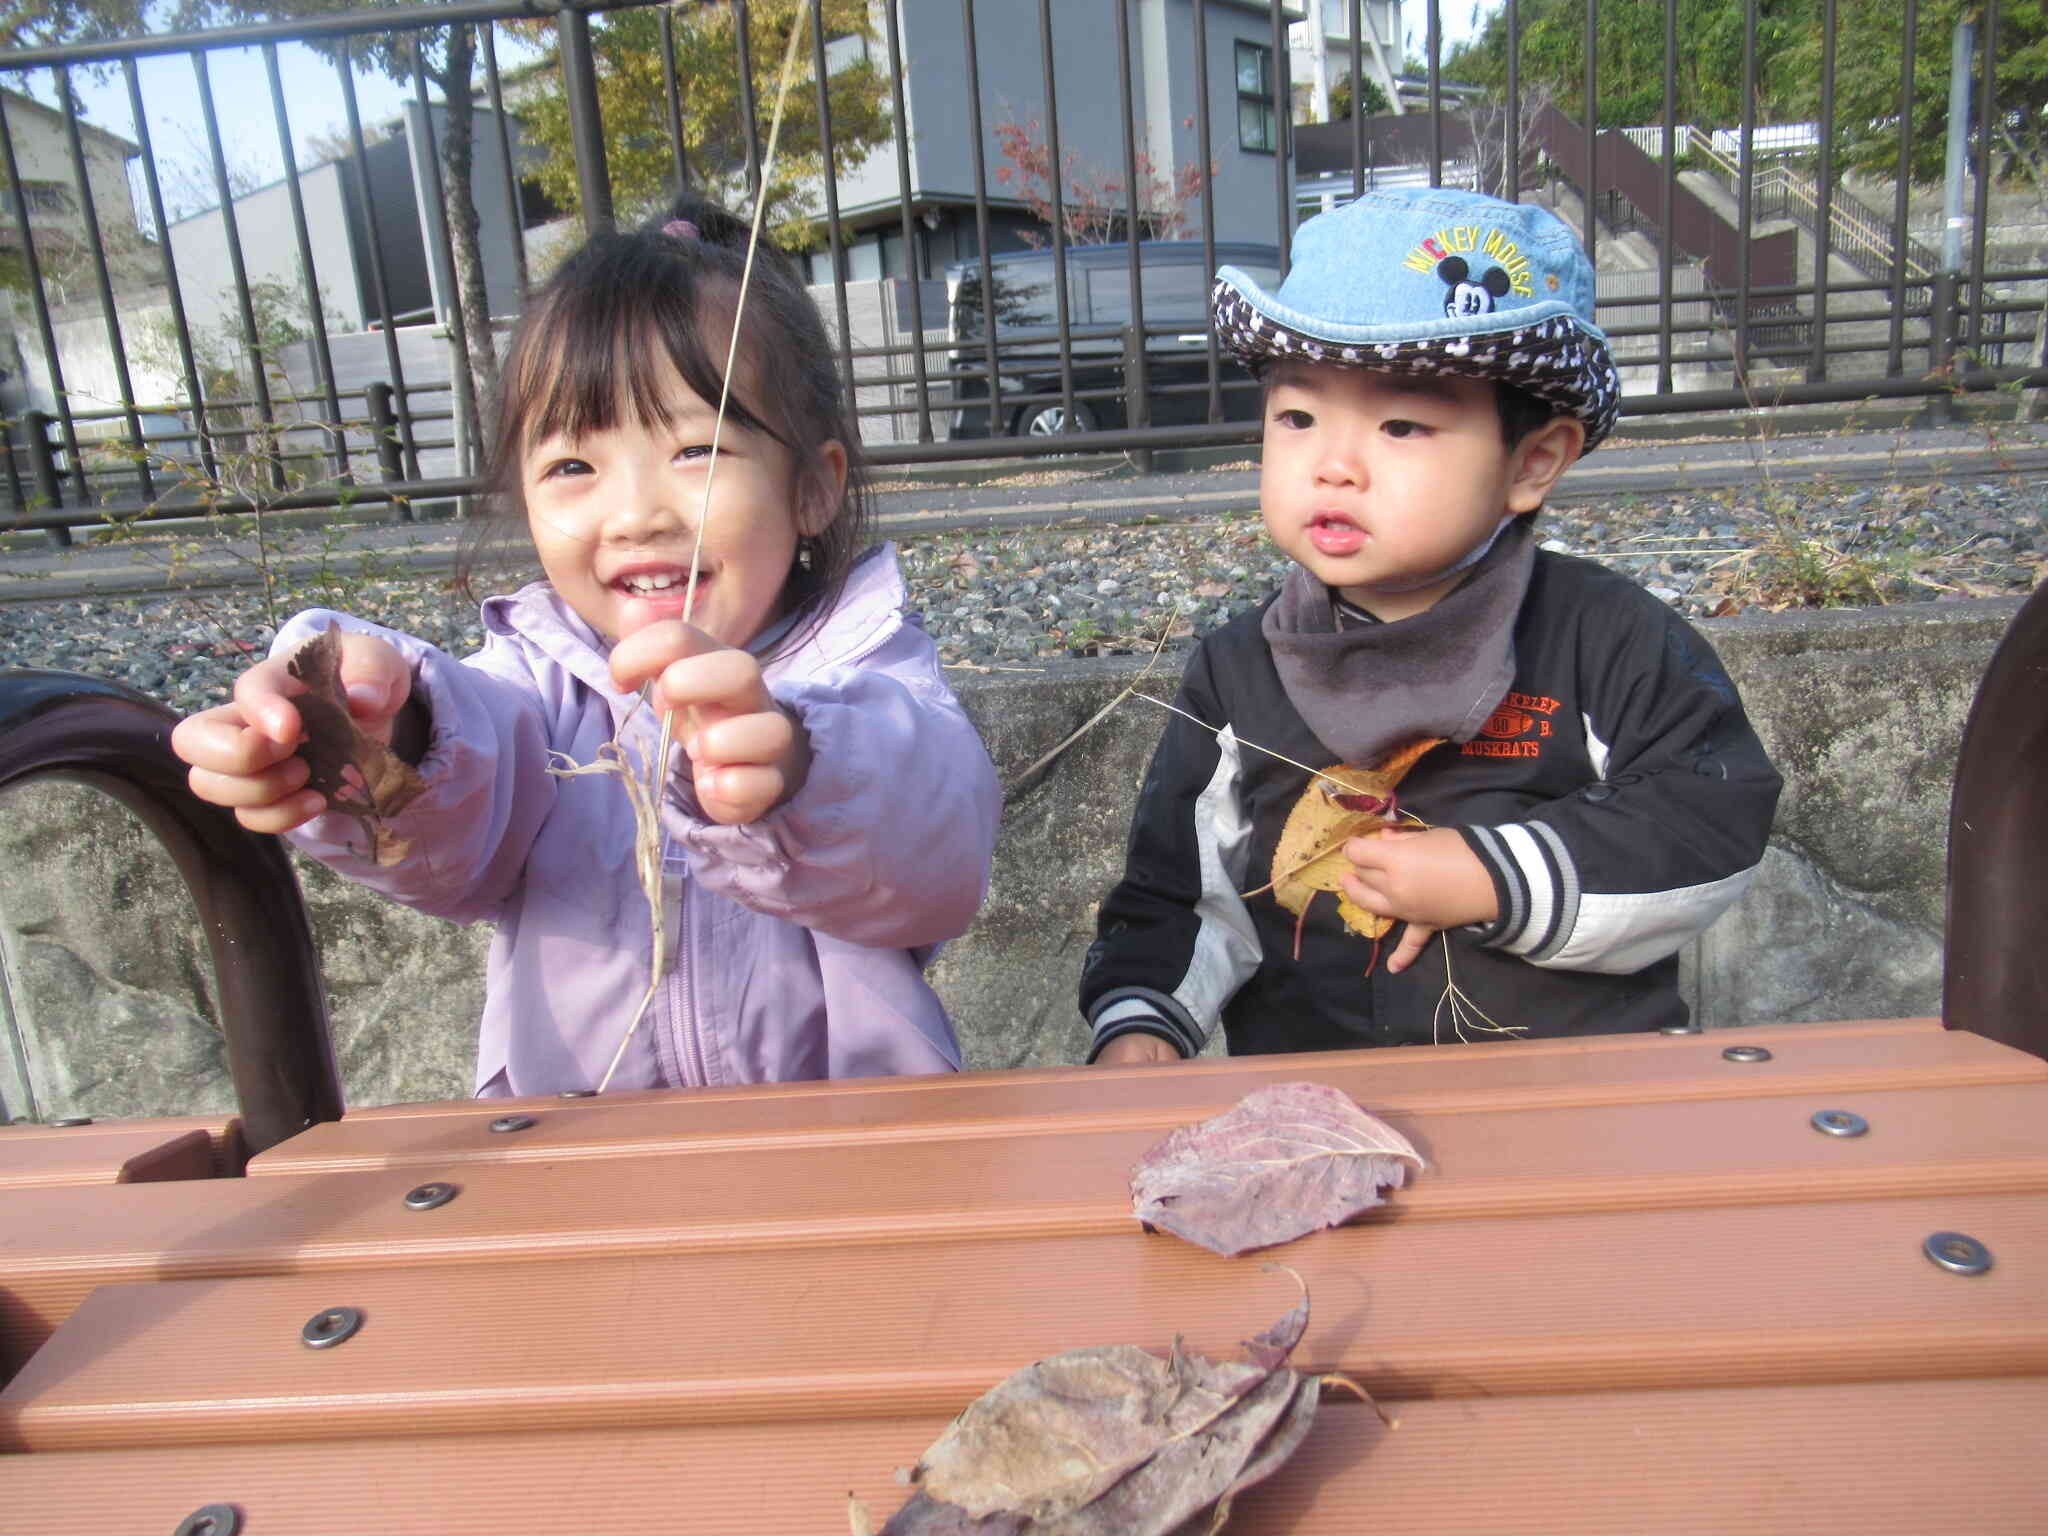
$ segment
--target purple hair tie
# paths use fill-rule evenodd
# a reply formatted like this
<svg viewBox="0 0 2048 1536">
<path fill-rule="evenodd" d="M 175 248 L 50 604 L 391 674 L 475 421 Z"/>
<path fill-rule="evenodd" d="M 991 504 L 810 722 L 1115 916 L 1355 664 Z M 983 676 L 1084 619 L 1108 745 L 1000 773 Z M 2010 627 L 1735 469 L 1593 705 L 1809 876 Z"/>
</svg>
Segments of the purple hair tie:
<svg viewBox="0 0 2048 1536">
<path fill-rule="evenodd" d="M 666 223 L 661 229 L 664 234 L 679 240 L 697 240 L 701 238 L 700 231 L 694 222 L 686 219 L 674 219 Z"/>
</svg>

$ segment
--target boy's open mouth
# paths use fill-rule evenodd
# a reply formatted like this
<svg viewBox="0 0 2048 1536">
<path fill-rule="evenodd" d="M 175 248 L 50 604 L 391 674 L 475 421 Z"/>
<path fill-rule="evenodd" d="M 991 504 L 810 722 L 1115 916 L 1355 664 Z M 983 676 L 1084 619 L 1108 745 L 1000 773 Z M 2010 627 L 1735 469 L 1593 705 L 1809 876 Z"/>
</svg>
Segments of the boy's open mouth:
<svg viewBox="0 0 2048 1536">
<path fill-rule="evenodd" d="M 1319 553 L 1329 556 L 1344 556 L 1354 553 L 1363 546 L 1366 537 L 1364 531 L 1342 515 L 1323 511 L 1314 517 L 1307 528 L 1311 544 Z"/>
</svg>

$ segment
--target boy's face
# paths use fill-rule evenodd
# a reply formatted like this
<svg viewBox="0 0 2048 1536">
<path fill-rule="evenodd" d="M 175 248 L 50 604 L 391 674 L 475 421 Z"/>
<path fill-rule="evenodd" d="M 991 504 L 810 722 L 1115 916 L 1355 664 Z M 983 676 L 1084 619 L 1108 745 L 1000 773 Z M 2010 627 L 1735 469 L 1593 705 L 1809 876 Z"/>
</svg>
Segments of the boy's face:
<svg viewBox="0 0 2048 1536">
<path fill-rule="evenodd" d="M 1577 453 L 1584 434 L 1575 418 L 1555 417 L 1511 449 L 1505 445 L 1493 384 L 1454 376 L 1411 377 L 1338 365 L 1286 362 L 1276 367 L 1267 392 L 1260 502 L 1268 530 L 1278 547 L 1352 602 L 1388 622 L 1427 610 L 1464 576 L 1453 568 L 1513 516 L 1535 509 Z"/>
</svg>

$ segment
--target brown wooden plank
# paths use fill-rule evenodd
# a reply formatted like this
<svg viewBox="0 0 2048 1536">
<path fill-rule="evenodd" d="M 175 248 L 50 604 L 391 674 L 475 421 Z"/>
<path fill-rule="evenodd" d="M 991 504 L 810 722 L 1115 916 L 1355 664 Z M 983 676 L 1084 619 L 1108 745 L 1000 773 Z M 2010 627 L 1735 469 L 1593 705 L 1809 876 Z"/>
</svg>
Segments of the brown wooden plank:
<svg viewBox="0 0 2048 1536">
<path fill-rule="evenodd" d="M 1062 1070 L 787 1085 L 693 1093 L 645 1093 L 594 1099 L 460 1102 L 349 1116 L 310 1129 L 251 1160 L 251 1176 L 378 1168 L 449 1169 L 465 1163 L 635 1155 L 709 1145 L 773 1147 L 797 1140 L 849 1145 L 884 1138 L 937 1140 L 1080 1127 L 1162 1129 L 1216 1113 L 1259 1085 L 1303 1079 L 1327 1082 L 1380 1111 L 1421 1113 L 1447 1110 L 1538 1108 L 2048 1080 L 2048 1062 L 1979 1037 L 1942 1030 L 1936 1020 L 1763 1027 L 1674 1038 L 1642 1035 L 1191 1062 L 1163 1068 Z M 1730 1063 L 1721 1052 L 1732 1044 L 1763 1045 L 1774 1053 L 1767 1063 Z M 491 1122 L 510 1113 L 530 1114 L 538 1124 L 517 1134 L 492 1133 Z"/>
<path fill-rule="evenodd" d="M 0 1192 L 0 1361 L 17 1368 L 96 1284 L 147 1279 L 350 1271 L 374 1264 L 402 1266 L 549 1256 L 554 1259 L 986 1237 L 1117 1234 L 1132 1228 L 1127 1172 L 1158 1134 L 1151 1129 L 985 1136 L 943 1146 L 910 1140 L 708 1148 L 677 1154 L 230 1181 L 202 1187 Z M 1406 1222 L 1585 1211 L 1871 1198 L 1895 1195 L 2048 1190 L 2048 1083 L 1949 1090 L 1390 1116 L 1432 1165 L 1369 1220 Z M 458 1195 L 436 1211 L 409 1211 L 402 1198 L 421 1176 L 447 1174 Z M 1863 1137 L 1837 1138 L 1812 1129 L 1813 1112 L 1854 1110 L 1872 1126 Z"/>
<path fill-rule="evenodd" d="M 1286 1276 L 1134 1230 L 1117 1235 L 629 1257 L 573 1263 L 497 1263 L 98 1288 L 0 1395 L 0 1447 L 37 1449 L 947 1413 L 1031 1359 L 1083 1344 L 1124 1343 L 1226 1356 L 1295 1301 Z M 1415 1398 L 2048 1373 L 2048 1317 L 2038 1280 L 2048 1269 L 2048 1194 L 1988 1195 L 1388 1224 L 1322 1233 L 1283 1250 L 1310 1290 L 1314 1316 L 1296 1359 L 1303 1369 L 1344 1371 L 1381 1396 Z M 1940 1230 L 1965 1231 L 1990 1246 L 1997 1262 L 1982 1276 L 1954 1275 L 1927 1260 L 1922 1241 Z M 362 1331 L 334 1349 L 306 1350 L 298 1332 L 314 1314 L 339 1305 L 362 1309 Z"/>
<path fill-rule="evenodd" d="M 208 1178 L 239 1172 L 245 1159 L 238 1118 L 213 1116 L 112 1121 L 76 1126 L 17 1125 L 0 1129 L 0 1188 L 45 1185 L 136 1183 Z"/>
<path fill-rule="evenodd" d="M 2033 1536 L 2043 1528 L 2043 1465 L 2048 1463 L 2048 1381 L 2008 1379 L 1454 1400 L 1392 1404 L 1401 1427 L 1386 1431 L 1366 1408 L 1332 1398 L 1294 1459 L 1238 1502 L 1230 1529 L 1297 1536 L 1690 1536 L 1845 1530 L 1868 1536 L 1916 1536 L 1960 1522 L 1982 1536 Z M 342 1531 L 398 1536 L 553 1528 L 606 1536 L 678 1531 L 804 1536 L 845 1531 L 848 1491 L 863 1499 L 878 1525 L 906 1496 L 892 1476 L 943 1430 L 947 1414 L 912 1418 L 328 1442 L 271 1443 L 44 1454 L 0 1459 L 0 1478 L 12 1527 L 46 1536 L 170 1531 L 204 1503 L 233 1503 L 249 1536 L 329 1536 Z"/>
</svg>

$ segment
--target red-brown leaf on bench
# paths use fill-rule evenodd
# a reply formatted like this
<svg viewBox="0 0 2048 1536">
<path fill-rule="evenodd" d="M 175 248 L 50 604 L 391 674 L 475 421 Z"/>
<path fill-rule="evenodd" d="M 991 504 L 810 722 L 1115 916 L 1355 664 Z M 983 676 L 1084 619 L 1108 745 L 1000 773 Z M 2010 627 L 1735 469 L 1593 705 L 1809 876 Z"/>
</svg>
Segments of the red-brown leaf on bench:
<svg viewBox="0 0 2048 1536">
<path fill-rule="evenodd" d="M 1406 1139 L 1337 1090 L 1309 1081 L 1256 1089 L 1228 1111 L 1201 1124 L 1176 1130 L 1141 1157 L 1130 1178 L 1134 1210 L 1140 1221 L 1227 1256 L 1286 1242 L 1320 1229 L 1341 1224 L 1382 1203 L 1380 1190 L 1402 1186 L 1410 1163 L 1419 1169 L 1424 1161 Z"/>
<path fill-rule="evenodd" d="M 410 841 L 394 836 L 383 819 L 396 814 L 426 789 L 416 771 L 382 744 L 362 733 L 350 713 L 340 675 L 340 629 L 332 626 L 303 643 L 287 661 L 289 674 L 306 684 L 306 692 L 294 700 L 306 734 L 297 751 L 309 765 L 308 785 L 326 796 L 332 810 L 354 817 L 365 829 L 377 864 L 389 866 L 401 860 L 409 849 Z"/>
<path fill-rule="evenodd" d="M 1077 1349 L 1049 1357 L 1008 1377 L 963 1412 L 911 1471 L 918 1489 L 883 1528 L 882 1536 L 1015 1536 L 1041 1532 L 1075 1536 L 1165 1536 L 1178 1530 L 1219 1530 L 1235 1495 L 1279 1468 L 1313 1423 L 1322 1378 L 1299 1376 L 1286 1362 L 1308 1326 L 1306 1290 L 1298 1305 L 1247 1345 L 1248 1362 L 1217 1362 L 1176 1349 L 1167 1359 L 1130 1345 Z"/>
</svg>

